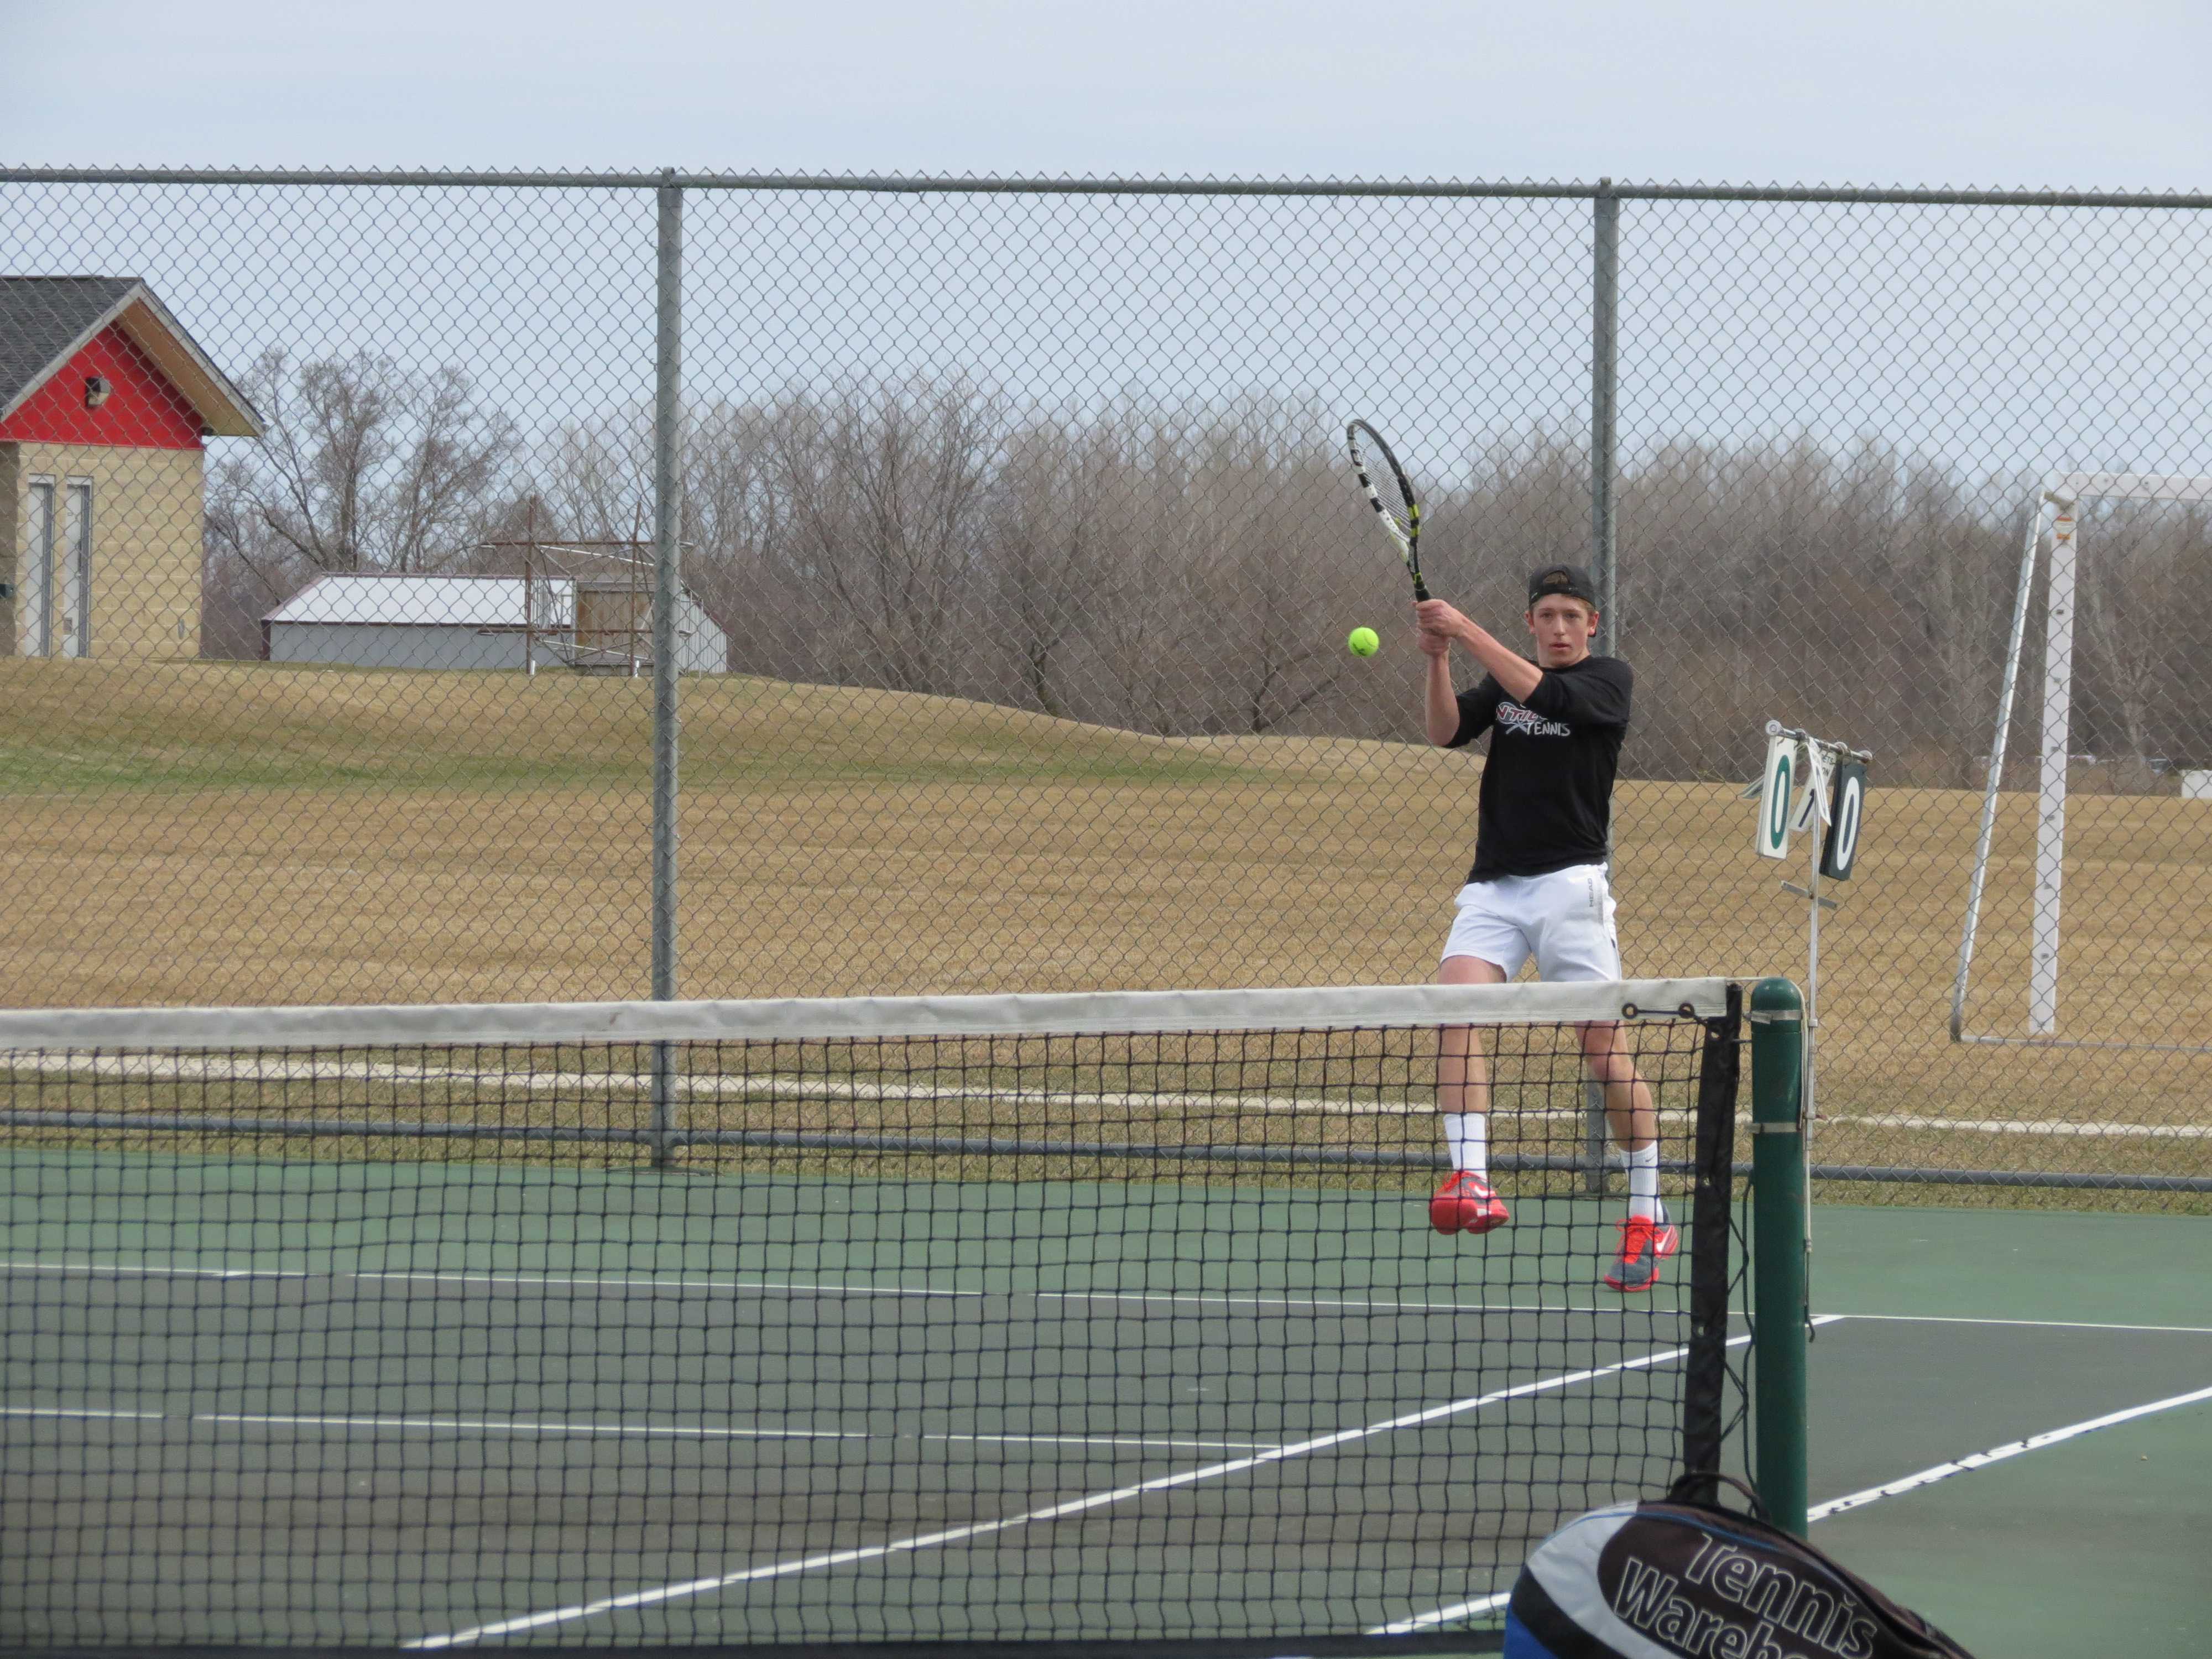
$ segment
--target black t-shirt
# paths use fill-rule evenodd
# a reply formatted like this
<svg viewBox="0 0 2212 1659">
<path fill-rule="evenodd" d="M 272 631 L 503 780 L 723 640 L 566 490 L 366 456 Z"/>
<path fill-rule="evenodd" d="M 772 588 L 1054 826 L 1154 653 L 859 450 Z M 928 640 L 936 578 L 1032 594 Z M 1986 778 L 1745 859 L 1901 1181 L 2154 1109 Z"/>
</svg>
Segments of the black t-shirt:
<svg viewBox="0 0 2212 1659">
<path fill-rule="evenodd" d="M 1566 668 L 1546 671 L 1523 704 L 1507 696 L 1492 676 L 1457 696 L 1461 723 L 1450 745 L 1456 748 L 1495 728 L 1480 788 L 1476 858 L 1468 880 L 1477 883 L 1507 876 L 1532 876 L 1605 860 L 1612 787 L 1630 716 L 1633 673 L 1623 660 L 1592 655 Z"/>
</svg>

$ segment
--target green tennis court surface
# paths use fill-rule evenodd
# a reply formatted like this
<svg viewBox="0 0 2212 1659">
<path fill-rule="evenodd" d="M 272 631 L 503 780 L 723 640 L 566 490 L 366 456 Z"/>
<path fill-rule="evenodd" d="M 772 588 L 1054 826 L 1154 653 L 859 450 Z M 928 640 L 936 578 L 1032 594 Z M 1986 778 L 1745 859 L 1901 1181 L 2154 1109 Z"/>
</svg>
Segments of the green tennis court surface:
<svg viewBox="0 0 2212 1659">
<path fill-rule="evenodd" d="M 1687 980 L 1619 985 L 845 1003 L 9 1015 L 58 1039 L 10 1048 L 0 1228 L 0 1643 L 40 1647 L 590 1645 L 1194 1639 L 1286 1653 L 1381 1633 L 1480 1650 L 1527 1549 L 1565 1517 L 1744 1455 L 1746 1212 L 1728 1207 L 1741 1032 L 1734 988 Z M 2203 1459 L 2187 1440 L 2212 1401 L 2212 1325 L 2191 1218 L 1827 1207 L 1819 1212 L 1810 1417 L 1814 1534 L 1984 1652 L 2068 1652 L 2066 1631 L 2124 1632 L 2130 1653 L 2191 1652 Z M 1583 1099 L 1579 1023 L 1617 1020 L 1652 1091 L 1664 1188 L 1684 1243 L 1650 1293 L 1604 1288 L 1624 1200 L 1593 1194 L 1607 1131 Z M 1492 1154 L 1514 1223 L 1481 1238 L 1431 1229 L 1438 1016 L 1485 1029 Z M 1795 1038 L 1753 1034 L 1755 1105 L 1767 1116 Z"/>
<path fill-rule="evenodd" d="M 2212 1601 L 2204 1564 L 2212 1522 L 2212 1259 L 2202 1220 L 2184 1217 L 1828 1207 L 1816 1211 L 1815 1304 L 1844 1317 L 1819 1329 L 1811 1368 L 1811 1462 L 1814 1507 L 2035 1437 L 2051 1442 L 1814 1522 L 1812 1538 L 1984 1655 L 2051 1659 L 2102 1653 L 2168 1659 L 2212 1653 Z M 2060 1439 L 2060 1432 L 2148 1406 L 2164 1408 Z"/>
<path fill-rule="evenodd" d="M 190 1639 L 273 1629 L 381 1644 L 446 1634 L 648 1643 L 969 1635 L 994 1623 L 1030 1634 L 1187 1635 L 1176 1610 L 1247 1607 L 1256 1628 L 1328 1627 L 1353 1607 L 1374 1626 L 1506 1585 L 1525 1533 L 1644 1480 L 1679 1435 L 1680 1290 L 1630 1303 L 1596 1286 L 1611 1206 L 1532 1200 L 1516 1227 L 1474 1249 L 1431 1232 L 1418 1197 L 1096 1183 L 869 1182 L 456 1167 L 49 1156 L 39 1179 L 17 1182 L 67 1199 L 9 1220 L 5 1278 L 11 1365 L 11 1467 L 46 1469 L 4 1499 L 11 1533 L 57 1540 L 64 1559 L 16 1558 L 14 1573 L 77 1576 L 80 1601 L 100 1606 L 99 1575 L 130 1587 L 129 1610 Z M 237 1558 L 253 1564 L 256 1609 L 188 1611 Z M 124 1490 L 72 1490 L 70 1472 L 105 1458 L 139 1471 Z M 70 1329 L 37 1328 L 56 1278 L 80 1281 Z M 212 1223 L 199 1215 L 201 1192 L 254 1194 L 252 1214 Z M 1440 1513 L 1437 1493 L 1456 1487 L 1507 1498 Z"/>
<path fill-rule="evenodd" d="M 86 1012 L 0 1015 L 9 1085 L 0 1219 L 0 1419 L 6 1426 L 0 1638 L 55 1646 L 723 1644 L 1357 1638 L 1504 1591 L 1528 1547 L 1565 1516 L 1719 1462 L 1729 1411 L 1729 1162 L 1742 1031 L 1739 988 L 1714 980 L 1579 988 L 1415 988 L 727 1005 Z M 1627 1206 L 1598 1199 L 1579 1030 L 1592 1021 L 1632 1048 L 1680 1241 L 1668 1283 L 1630 1297 L 1607 1289 Z M 1439 1054 L 1445 1028 L 1483 1030 L 1492 1164 L 1516 1208 L 1512 1229 L 1472 1249 L 1432 1229 Z"/>
<path fill-rule="evenodd" d="M 1512 1243 L 1564 1227 L 1595 1261 L 1604 1214 L 1574 1200 L 1477 1245 L 1437 1237 L 1411 1197 L 1158 1188 L 1136 1198 L 1080 1184 L 804 1183 L 811 1201 L 750 1204 L 751 1181 L 602 1172 L 143 1158 L 66 1186 L 68 1203 L 8 1218 L 4 1291 L 12 1374 L 36 1385 L 9 1389 L 8 1529 L 55 1536 L 73 1558 L 9 1553 L 15 1585 L 60 1574 L 120 1622 L 175 1613 L 214 1573 L 256 1569 L 253 1605 L 207 1613 L 246 1635 L 343 1613 L 347 1640 L 389 1644 L 537 1619 L 505 1639 L 654 1643 L 907 1635 L 899 1603 L 1050 1624 L 1052 1607 L 1000 1602 L 1038 1553 L 1088 1551 L 1097 1564 L 1056 1583 L 1097 1602 L 1066 1610 L 1129 1636 L 1187 1634 L 1158 1617 L 1182 1599 L 1249 1599 L 1285 1619 L 1360 1604 L 1382 1625 L 1501 1587 L 1498 1517 L 1468 1510 L 1440 1525 L 1418 1488 L 1588 1474 L 1592 1502 L 1634 1429 L 1590 1420 L 1595 1389 L 1561 1379 L 1667 1352 L 1651 1310 L 1626 1306 Z M 2212 1348 L 2189 1219 L 1831 1208 L 1821 1212 L 1813 1404 L 1815 1504 L 1917 1475 L 1969 1455 L 2212 1385 Z M 2203 1652 L 2202 1545 L 2212 1482 L 2212 1401 L 2200 1400 L 1884 1498 L 1816 1523 L 1815 1539 L 1988 1653 Z M 121 1441 L 139 1468 L 191 1468 L 191 1486 L 72 1492 L 70 1471 Z M 77 1330 L 38 1328 L 40 1284 L 82 1277 L 94 1316 Z M 247 1188 L 258 1199 L 252 1218 L 196 1219 L 199 1193 Z M 1510 1417 L 1526 1448 L 1518 1470 L 1481 1466 L 1486 1431 Z M 1103 1243 L 1085 1224 L 1115 1215 L 1155 1223 Z M 904 1461 L 912 1475 L 888 1498 L 869 1470 Z M 1283 1453 L 1443 1407 L 1435 1419 Z M 919 1432 L 947 1455 L 902 1459 L 899 1442 Z M 1667 1390 L 1647 1389 L 1652 1429 L 1664 1433 Z M 880 1512 L 856 1514 L 840 1492 L 866 1488 Z M 447 1335 L 434 1352 L 405 1334 L 433 1325 Z"/>
</svg>

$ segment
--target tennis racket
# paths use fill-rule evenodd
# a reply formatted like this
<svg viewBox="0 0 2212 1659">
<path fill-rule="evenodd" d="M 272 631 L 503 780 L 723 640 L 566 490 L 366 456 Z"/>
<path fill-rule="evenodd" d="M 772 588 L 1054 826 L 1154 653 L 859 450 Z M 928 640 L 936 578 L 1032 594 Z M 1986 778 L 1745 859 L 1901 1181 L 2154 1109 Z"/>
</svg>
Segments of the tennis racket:
<svg viewBox="0 0 2212 1659">
<path fill-rule="evenodd" d="M 1416 601 L 1430 599 L 1419 562 L 1421 508 L 1412 485 L 1394 453 L 1378 432 L 1364 421 L 1352 421 L 1346 429 L 1346 444 L 1355 473 L 1384 533 L 1401 553 L 1409 574 Z M 1383 475 L 1381 487 L 1376 481 L 1376 473 Z"/>
</svg>

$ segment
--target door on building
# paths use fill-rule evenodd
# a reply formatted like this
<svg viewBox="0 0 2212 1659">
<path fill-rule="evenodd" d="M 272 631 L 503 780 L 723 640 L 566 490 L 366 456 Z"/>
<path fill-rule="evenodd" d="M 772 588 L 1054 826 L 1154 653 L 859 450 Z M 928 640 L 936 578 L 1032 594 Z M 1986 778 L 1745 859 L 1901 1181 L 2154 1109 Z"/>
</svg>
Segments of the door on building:
<svg viewBox="0 0 2212 1659">
<path fill-rule="evenodd" d="M 635 586 L 587 585 L 578 584 L 576 629 L 579 665 L 602 673 L 626 672 L 634 677 L 650 662 L 651 617 L 650 595 Z"/>
<path fill-rule="evenodd" d="M 88 480 L 70 480 L 66 489 L 56 596 L 56 627 L 53 653 L 77 659 L 91 655 L 91 601 L 92 485 Z"/>
<path fill-rule="evenodd" d="M 51 638 L 52 568 L 54 555 L 57 484 L 52 479 L 33 478 L 28 483 L 26 501 L 25 536 L 20 568 L 17 650 L 25 656 L 48 655 Z"/>
</svg>

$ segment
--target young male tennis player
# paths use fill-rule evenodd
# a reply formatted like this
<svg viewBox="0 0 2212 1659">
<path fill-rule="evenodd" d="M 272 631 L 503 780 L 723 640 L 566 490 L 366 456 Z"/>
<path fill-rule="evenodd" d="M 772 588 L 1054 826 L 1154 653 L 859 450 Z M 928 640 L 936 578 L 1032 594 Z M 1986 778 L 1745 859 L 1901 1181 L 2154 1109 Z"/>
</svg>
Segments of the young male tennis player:
<svg viewBox="0 0 2212 1659">
<path fill-rule="evenodd" d="M 1443 951 L 1439 978 L 1446 983 L 1506 982 L 1532 956 L 1545 981 L 1604 981 L 1621 977 L 1606 858 L 1613 784 L 1630 715 L 1632 675 L 1628 664 L 1590 652 L 1599 624 L 1595 586 L 1584 568 L 1557 564 L 1531 573 L 1525 622 L 1535 646 L 1533 663 L 1441 599 L 1416 605 L 1419 646 L 1427 656 L 1425 698 L 1427 734 L 1435 745 L 1460 748 L 1487 732 L 1493 734 L 1480 788 L 1475 858 Z M 1618 1021 L 1577 1027 L 1587 1072 L 1602 1085 L 1610 1129 L 1628 1156 L 1631 1208 L 1604 1283 L 1624 1292 L 1649 1290 L 1680 1242 L 1659 1199 L 1656 1108 Z M 1489 1076 L 1483 1049 L 1470 1027 L 1443 1033 L 1437 1097 L 1453 1170 L 1431 1200 L 1431 1220 L 1440 1232 L 1485 1233 L 1509 1220 L 1508 1208 L 1487 1183 Z M 1474 690 L 1455 694 L 1449 657 L 1454 642 L 1467 647 L 1486 672 Z"/>
</svg>

